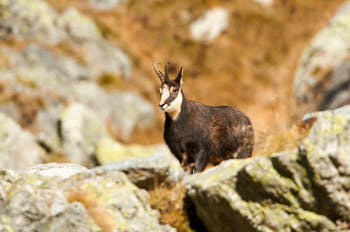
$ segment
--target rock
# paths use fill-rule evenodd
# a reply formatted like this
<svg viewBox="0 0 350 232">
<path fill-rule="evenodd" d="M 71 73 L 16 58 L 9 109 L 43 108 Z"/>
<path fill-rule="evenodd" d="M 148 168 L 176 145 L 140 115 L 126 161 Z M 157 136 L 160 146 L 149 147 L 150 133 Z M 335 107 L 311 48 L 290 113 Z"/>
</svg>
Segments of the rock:
<svg viewBox="0 0 350 232">
<path fill-rule="evenodd" d="M 12 67 L 11 69 L 17 77 L 18 82 L 22 83 L 27 86 L 40 89 L 48 93 L 54 92 L 59 95 L 65 96 L 68 95 L 71 90 L 70 86 L 75 82 L 89 77 L 88 69 L 80 65 L 71 58 L 63 56 L 57 56 L 35 44 L 30 44 L 25 50 L 21 52 L 4 47 L 1 51 L 9 58 Z"/>
<path fill-rule="evenodd" d="M 36 137 L 39 143 L 46 149 L 48 153 L 58 153 L 62 152 L 62 146 L 60 134 L 59 135 L 60 129 L 59 118 L 64 108 L 63 104 L 55 104 L 48 107 L 44 109 L 39 110 L 36 116 L 36 126 L 37 130 Z"/>
<path fill-rule="evenodd" d="M 294 79 L 294 90 L 300 104 L 305 104 L 308 106 L 307 111 L 333 109 L 344 105 L 350 103 L 350 80 L 349 67 L 350 45 L 348 42 L 350 39 L 350 3 L 349 1 L 342 5 L 326 27 L 314 38 L 309 46 L 304 52 L 299 63 Z"/>
<path fill-rule="evenodd" d="M 127 2 L 130 0 L 89 0 L 89 4 L 93 7 L 99 10 L 108 10 L 115 7 L 119 4 L 123 2 Z"/>
<path fill-rule="evenodd" d="M 322 206 L 325 215 L 338 218 L 345 221 L 350 221 L 350 197 L 346 189 L 350 187 L 350 181 L 349 177 L 350 171 L 350 158 L 349 154 L 350 146 L 350 106 L 346 106 L 332 111 L 327 111 L 306 115 L 305 118 L 313 117 L 317 117 L 317 123 L 313 126 L 309 136 L 304 140 L 300 146 L 300 151 L 303 158 L 311 170 L 310 173 L 315 173 L 313 176 L 313 181 L 323 195 L 323 197 L 328 203 Z"/>
<path fill-rule="evenodd" d="M 145 128 L 151 126 L 154 120 L 154 109 L 151 103 L 148 102 L 136 93 L 127 91 L 116 91 L 113 93 L 107 94 L 104 90 L 94 83 L 86 81 L 84 82 L 80 82 L 74 86 L 72 95 L 74 95 L 76 101 L 82 103 L 87 106 L 99 115 L 100 119 L 108 123 L 114 135 L 116 135 L 124 140 L 129 140 L 136 127 Z"/>
<path fill-rule="evenodd" d="M 14 38 L 25 39 L 32 39 L 51 44 L 55 44 L 64 39 L 66 35 L 64 31 L 57 27 L 55 22 L 58 15 L 45 1 L 39 0 L 2 0 L 0 3 L 0 39 Z"/>
<path fill-rule="evenodd" d="M 201 17 L 197 20 L 191 24 L 191 28 L 190 29 L 192 38 L 195 40 L 200 41 L 204 41 L 211 42 L 217 37 L 227 28 L 229 19 L 229 15 L 228 11 L 224 8 L 218 7 L 215 8 L 208 11 Z"/>
<path fill-rule="evenodd" d="M 242 160 L 233 160 L 227 161 L 205 172 L 187 177 L 185 182 L 188 193 L 195 205 L 198 215 L 210 231 L 235 231 L 338 231 L 336 224 L 342 222 L 348 225 L 350 221 L 350 197 L 347 190 L 350 186 L 350 159 L 348 153 L 350 149 L 350 105 L 333 111 L 326 111 L 307 115 L 305 119 L 312 117 L 317 119 L 310 130 L 308 135 L 296 149 L 275 154 L 269 157 L 258 157 Z"/>
<path fill-rule="evenodd" d="M 47 177 L 49 178 L 56 177 L 64 179 L 71 177 L 76 174 L 81 173 L 88 172 L 90 171 L 86 168 L 77 164 L 69 163 L 60 164 L 54 163 L 49 163 L 47 164 L 41 164 L 31 167 L 26 170 L 26 173 L 39 175 L 43 177 Z"/>
<path fill-rule="evenodd" d="M 96 167 L 92 170 L 104 171 L 108 172 L 113 171 L 119 171 L 124 172 L 133 183 L 140 188 L 151 189 L 153 188 L 155 184 L 166 182 L 173 183 L 180 181 L 184 174 L 181 166 L 177 159 L 173 156 L 165 145 L 150 146 L 130 145 L 122 145 L 110 140 L 105 140 L 99 144 L 100 146 L 97 151 L 97 159 L 103 166 Z"/>
<path fill-rule="evenodd" d="M 35 0 L 31 1 L 25 0 L 4 0 L 0 2 L 0 39 L 13 38 L 34 41 L 42 44 L 57 45 L 62 42 L 79 45 L 83 50 L 86 55 L 87 67 L 78 68 L 77 65 L 72 63 L 71 58 L 59 59 L 55 62 L 52 62 L 52 55 L 47 54 L 40 54 L 41 60 L 44 65 L 38 65 L 36 54 L 34 56 L 34 70 L 30 69 L 29 75 L 38 73 L 45 77 L 44 73 L 48 70 L 40 70 L 41 67 L 49 63 L 51 67 L 60 67 L 60 70 L 72 69 L 76 72 L 68 74 L 77 76 L 79 72 L 83 72 L 78 76 L 98 78 L 100 75 L 107 74 L 118 75 L 129 79 L 131 75 L 131 63 L 129 57 L 119 48 L 110 43 L 103 38 L 95 22 L 74 8 L 68 8 L 61 15 L 54 11 L 47 3 L 42 0 Z M 51 82 L 57 80 L 53 77 L 54 72 L 47 77 Z M 60 75 L 65 75 L 69 78 L 64 71 Z M 23 66 L 15 66 L 16 68 Z"/>
<path fill-rule="evenodd" d="M 73 163 L 76 163 L 91 167 L 95 165 L 95 156 L 96 150 L 100 141 L 107 136 L 104 126 L 95 113 L 83 105 L 76 103 L 74 103 L 64 110 L 60 118 L 59 127 L 63 152 Z"/>
<path fill-rule="evenodd" d="M 87 63 L 93 76 L 98 77 L 104 74 L 113 74 L 121 76 L 126 79 L 130 79 L 131 75 L 131 63 L 129 57 L 119 48 L 109 43 L 105 40 L 97 40 L 99 41 L 94 41 L 83 44 L 83 48 L 87 57 L 86 56 Z"/>
<path fill-rule="evenodd" d="M 42 158 L 44 154 L 43 150 L 38 146 L 36 142 L 34 137 L 29 132 L 25 131 L 15 122 L 11 119 L 0 113 L 0 167 L 1 169 L 5 168 L 15 170 L 20 170 L 28 167 L 42 162 Z"/>
<path fill-rule="evenodd" d="M 129 139 L 136 126 L 143 128 L 150 127 L 153 122 L 155 113 L 152 104 L 145 100 L 136 93 L 123 91 L 118 91 L 111 95 L 111 99 L 113 99 L 113 105 L 112 110 L 111 119 L 114 124 L 112 128 L 114 134 L 119 134 L 121 138 L 125 140 Z"/>
<path fill-rule="evenodd" d="M 74 8 L 67 8 L 63 13 L 63 14 L 56 18 L 56 22 L 59 27 L 65 30 L 72 40 L 78 43 L 89 41 L 96 41 L 102 39 L 101 34 L 98 29 L 94 22 L 89 18 L 83 15 L 78 11 Z"/>
<path fill-rule="evenodd" d="M 4 83 L 11 86 L 12 92 L 21 94 L 25 93 L 39 97 L 49 103 L 49 109 L 41 110 L 38 115 L 40 122 L 47 124 L 48 121 L 52 121 L 52 111 L 58 112 L 67 102 L 73 102 L 77 101 L 85 104 L 97 113 L 102 114 L 104 122 L 111 121 L 113 131 L 125 140 L 129 139 L 133 131 L 136 126 L 147 127 L 153 122 L 154 116 L 154 110 L 152 105 L 141 97 L 136 93 L 121 91 L 112 94 L 108 94 L 96 84 L 95 79 L 104 72 L 112 73 L 117 72 L 121 75 L 130 75 L 130 65 L 127 58 L 120 50 L 114 53 L 113 50 L 118 48 L 112 47 L 106 48 L 105 52 L 117 55 L 119 51 L 122 58 L 119 62 L 117 57 L 110 57 L 106 54 L 98 52 L 98 49 L 90 51 L 95 56 L 101 55 L 99 61 L 91 60 L 91 65 L 86 67 L 78 63 L 69 57 L 56 55 L 45 49 L 35 44 L 31 44 L 23 51 L 18 51 L 4 47 L 0 48 L 9 58 L 12 68 L 5 72 L 0 73 L 0 78 L 4 77 Z M 2 106 L 2 108 L 8 115 L 17 116 L 22 109 L 15 109 L 10 105 Z M 55 139 L 49 136 L 50 140 L 49 144 L 56 146 Z M 99 67 L 103 62 L 107 67 Z M 39 125 L 40 130 L 47 130 Z M 105 60 L 111 60 L 110 64 Z M 123 66 L 120 62 L 124 62 Z"/>
<path fill-rule="evenodd" d="M 65 164 L 49 164 L 33 168 L 28 172 L 17 173 L 6 171 L 0 171 L 0 204 L 3 204 L 0 211 L 0 228 L 10 231 L 47 232 L 72 231 L 129 231 L 133 232 L 150 231 L 160 231 L 169 232 L 175 230 L 169 226 L 159 224 L 157 211 L 151 209 L 147 201 L 148 193 L 132 184 L 122 172 L 107 173 L 91 172 L 77 165 Z M 76 173 L 72 176 L 72 169 Z M 67 176 L 65 171 L 71 174 Z M 60 172 L 55 174 L 56 170 Z"/>
<path fill-rule="evenodd" d="M 57 44 L 62 41 L 69 39 L 78 42 L 100 39 L 101 37 L 94 22 L 80 13 L 75 8 L 70 8 L 68 9 L 60 15 L 48 5 L 45 1 L 39 0 L 10 0 L 12 1 L 5 0 L 0 2 L 0 28 L 3 28 L 0 32 L 0 38 L 15 38 L 36 40 L 42 42 L 53 45 Z"/>
</svg>

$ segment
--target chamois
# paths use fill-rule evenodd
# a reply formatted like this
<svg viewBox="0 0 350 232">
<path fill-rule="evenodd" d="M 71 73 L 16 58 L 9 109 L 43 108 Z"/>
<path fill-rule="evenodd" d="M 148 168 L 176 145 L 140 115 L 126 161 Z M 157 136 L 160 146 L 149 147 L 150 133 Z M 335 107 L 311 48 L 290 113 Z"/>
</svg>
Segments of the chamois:
<svg viewBox="0 0 350 232">
<path fill-rule="evenodd" d="M 248 117 L 237 109 L 231 106 L 209 106 L 193 101 L 187 100 L 182 89 L 182 82 L 183 70 L 182 66 L 174 81 L 170 79 L 168 73 L 168 61 L 165 65 L 164 74 L 157 69 L 157 62 L 154 62 L 154 69 L 161 82 L 160 93 L 160 102 L 159 107 L 165 112 L 164 139 L 170 150 L 180 162 L 184 169 L 190 167 L 189 173 L 194 173 L 203 171 L 208 164 L 215 165 L 224 160 L 235 158 L 245 158 L 251 156 L 254 144 L 254 134 L 252 125 Z"/>
</svg>

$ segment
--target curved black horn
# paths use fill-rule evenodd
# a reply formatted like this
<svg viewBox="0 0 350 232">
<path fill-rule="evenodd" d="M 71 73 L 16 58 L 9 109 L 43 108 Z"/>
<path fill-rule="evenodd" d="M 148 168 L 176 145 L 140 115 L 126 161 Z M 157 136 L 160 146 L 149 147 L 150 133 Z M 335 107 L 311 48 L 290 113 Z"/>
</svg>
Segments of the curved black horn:
<svg viewBox="0 0 350 232">
<path fill-rule="evenodd" d="M 165 78 L 169 78 L 168 73 L 168 66 L 169 62 L 166 62 L 165 65 L 165 71 L 164 69 L 165 73 Z"/>
<path fill-rule="evenodd" d="M 158 62 L 156 62 L 158 61 L 154 62 L 154 66 L 153 66 L 156 73 L 161 81 L 161 83 L 164 83 L 164 77 L 163 73 L 158 70 L 157 67 Z"/>
</svg>

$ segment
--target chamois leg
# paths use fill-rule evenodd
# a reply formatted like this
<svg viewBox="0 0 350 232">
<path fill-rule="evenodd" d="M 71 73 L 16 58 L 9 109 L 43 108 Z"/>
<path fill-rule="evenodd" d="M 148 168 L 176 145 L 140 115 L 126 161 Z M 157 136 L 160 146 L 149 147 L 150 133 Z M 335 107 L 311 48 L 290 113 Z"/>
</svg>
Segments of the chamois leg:
<svg viewBox="0 0 350 232">
<path fill-rule="evenodd" d="M 203 151 L 205 150 L 201 150 L 196 154 L 194 155 L 195 159 L 195 166 L 193 170 L 193 174 L 194 173 L 200 172 L 204 170 L 208 162 L 208 155 Z"/>
</svg>

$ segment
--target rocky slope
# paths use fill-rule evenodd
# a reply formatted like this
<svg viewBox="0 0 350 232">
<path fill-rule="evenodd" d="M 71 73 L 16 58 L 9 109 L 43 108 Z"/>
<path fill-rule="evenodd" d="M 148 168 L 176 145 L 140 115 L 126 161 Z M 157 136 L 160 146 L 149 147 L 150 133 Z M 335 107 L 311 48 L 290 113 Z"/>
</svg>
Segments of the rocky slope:
<svg viewBox="0 0 350 232">
<path fill-rule="evenodd" d="M 286 44 L 275 39 L 283 36 L 297 42 L 301 32 L 289 34 L 285 21 L 294 9 L 297 13 L 301 3 L 289 2 L 285 12 L 280 1 L 234 1 L 236 5 L 208 6 L 192 11 L 196 2 L 173 1 L 175 11 L 157 1 L 146 2 L 150 7 L 138 14 L 133 10 L 144 7 L 143 2 L 122 0 L 85 1 L 86 6 L 81 7 L 81 1 L 0 0 L 0 231 L 147 231 L 176 231 L 166 221 L 160 224 L 158 212 L 150 207 L 148 190 L 153 192 L 158 187 L 186 186 L 190 209 L 194 204 L 199 220 L 189 222 L 205 225 L 209 231 L 328 231 L 349 230 L 350 218 L 350 168 L 350 107 L 337 108 L 349 103 L 348 89 L 349 75 L 349 2 L 342 6 L 324 29 L 313 39 L 301 58 L 295 77 L 295 91 L 299 100 L 309 106 L 306 111 L 338 108 L 339 109 L 307 114 L 304 119 L 311 129 L 296 148 L 263 157 L 227 161 L 200 174 L 186 176 L 179 163 L 163 144 L 144 146 L 137 144 L 125 144 L 137 129 L 150 127 L 157 116 L 149 100 L 154 98 L 156 89 L 151 78 L 151 60 L 171 54 L 183 63 L 190 76 L 186 81 L 191 91 L 210 103 L 235 103 L 235 98 L 246 99 L 252 92 L 256 92 L 245 104 L 255 98 L 264 101 L 255 103 L 265 110 L 276 102 L 268 87 L 250 79 L 250 75 L 279 77 L 284 71 L 276 71 L 272 66 L 284 59 L 272 52 L 276 50 L 296 56 Z M 154 17 L 169 20 L 151 20 L 146 14 L 154 9 L 164 13 Z M 274 78 L 272 92 L 283 92 L 287 87 L 275 88 L 282 83 Z M 266 42 L 255 39 L 270 30 L 274 31 Z M 242 27 L 247 23 L 257 30 L 246 34 Z M 140 92 L 118 89 L 121 82 Z M 72 162 L 76 164 L 37 164 L 54 161 Z M 254 46 L 266 48 L 269 52 L 247 49 Z M 160 117 L 154 129 L 161 135 Z M 215 98 L 213 89 L 219 89 L 226 94 L 226 99 L 220 91 Z M 117 9 L 123 2 L 130 2 L 126 8 Z M 243 81 L 236 77 L 243 73 L 248 78 Z M 293 59 L 289 57 L 288 70 L 293 66 Z M 307 1 L 301 9 L 306 10 L 311 1 Z M 180 196 L 168 194 L 173 198 L 183 201 Z M 265 125 L 268 118 L 273 123 L 270 117 L 261 117 Z M 251 91 L 263 86 L 265 91 Z M 266 69 L 265 59 L 272 64 Z M 195 212 L 189 210 L 191 221 Z M 280 9 L 285 18 L 276 14 Z M 155 31 L 165 25 L 166 30 Z M 259 112 L 252 121 L 260 118 Z M 317 3 L 325 7 L 329 3 Z M 153 136 L 147 133 L 143 137 Z"/>
<path fill-rule="evenodd" d="M 305 50 L 298 65 L 294 81 L 294 90 L 299 102 L 307 105 L 307 111 L 318 110 L 333 109 L 350 103 L 350 79 L 349 50 L 350 46 L 348 42 L 350 38 L 350 1 L 340 7 L 327 26 L 318 33 Z"/>
<path fill-rule="evenodd" d="M 157 212 L 151 209 L 147 201 L 148 195 L 145 190 L 141 190 L 131 183 L 123 173 L 116 171 L 90 171 L 78 165 L 70 164 L 50 164 L 36 166 L 23 172 L 1 171 L 0 176 L 0 231 L 41 231 L 45 232 L 68 231 L 97 232 L 128 231 L 132 232 L 155 231 L 169 232 L 175 230 L 169 226 L 159 224 Z"/>
<path fill-rule="evenodd" d="M 338 231 L 337 226 L 345 225 L 344 229 L 348 228 L 350 207 L 350 196 L 348 192 L 350 187 L 350 158 L 349 154 L 350 148 L 350 105 L 333 111 L 326 111 L 308 115 L 304 118 L 316 120 L 311 129 L 308 136 L 303 140 L 297 149 L 274 154 L 268 157 L 260 157 L 243 160 L 233 160 L 224 162 L 218 166 L 204 173 L 193 175 L 185 179 L 186 186 L 189 194 L 195 205 L 199 216 L 210 231 L 325 231 Z"/>
</svg>

